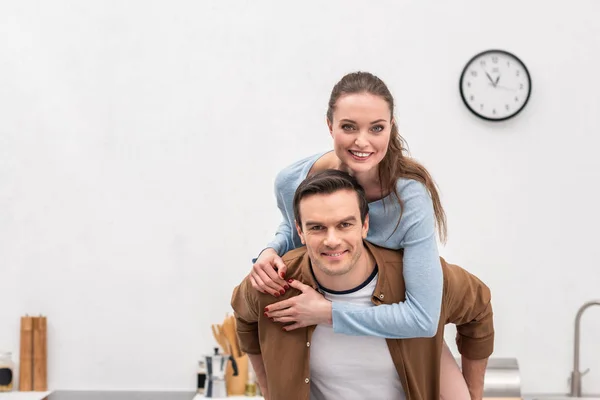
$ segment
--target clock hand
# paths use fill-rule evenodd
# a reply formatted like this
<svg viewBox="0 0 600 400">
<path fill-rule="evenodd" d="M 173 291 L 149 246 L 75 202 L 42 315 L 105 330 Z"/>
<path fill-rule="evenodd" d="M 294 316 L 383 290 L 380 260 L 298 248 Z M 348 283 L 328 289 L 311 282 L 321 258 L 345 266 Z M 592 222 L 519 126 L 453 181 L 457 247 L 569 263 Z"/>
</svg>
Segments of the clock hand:
<svg viewBox="0 0 600 400">
<path fill-rule="evenodd" d="M 497 77 L 494 85 L 495 87 L 498 83 L 500 78 L 500 75 L 498 75 L 498 77 Z"/>
<path fill-rule="evenodd" d="M 484 71 L 486 75 L 490 81 L 490 83 L 493 84 L 491 85 L 495 87 L 496 85 L 491 77 L 487 72 L 488 71 Z"/>
<path fill-rule="evenodd" d="M 502 90 L 507 90 L 515 92 L 518 90 L 516 89 L 510 88 L 505 86 L 497 85 L 496 86 L 492 85 L 493 86 L 497 88 L 504 89 Z"/>
</svg>

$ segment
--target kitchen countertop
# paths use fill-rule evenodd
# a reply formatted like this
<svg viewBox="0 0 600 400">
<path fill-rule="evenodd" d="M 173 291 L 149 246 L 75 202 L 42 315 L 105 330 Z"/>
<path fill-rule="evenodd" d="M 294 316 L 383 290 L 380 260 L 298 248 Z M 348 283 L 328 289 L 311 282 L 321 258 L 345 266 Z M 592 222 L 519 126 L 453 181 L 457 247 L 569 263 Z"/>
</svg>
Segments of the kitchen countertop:
<svg viewBox="0 0 600 400">
<path fill-rule="evenodd" d="M 191 400 L 195 397 L 195 392 L 151 391 L 67 391 L 59 390 L 53 392 L 42 400 Z"/>
<path fill-rule="evenodd" d="M 43 397 L 43 393 L 39 393 L 41 396 L 35 398 L 45 400 L 194 400 L 196 392 L 174 391 L 106 391 L 102 390 L 94 391 L 84 391 L 60 390 L 51 392 L 48 396 Z M 213 398 L 213 400 L 228 400 L 232 399 L 259 400 L 264 400 L 263 397 L 230 396 L 226 398 Z M 18 400 L 21 394 L 35 395 L 33 392 L 11 392 L 15 396 L 10 399 Z M 488 397 L 483 400 L 521 400 L 521 398 L 496 398 Z M 4 400 L 2 394 L 0 394 L 0 400 Z M 26 399 L 31 399 L 31 396 Z"/>
<path fill-rule="evenodd" d="M 38 399 L 47 400 L 193 400 L 196 394 L 195 392 L 175 391 L 81 391 L 60 390 L 53 391 L 45 397 L 37 397 Z M 222 400 L 236 399 L 255 400 L 265 400 L 261 397 L 230 396 Z M 35 394 L 31 392 L 10 392 L 7 396 L 12 395 L 11 399 L 19 399 L 20 395 L 29 395 L 30 397 Z M 0 393 L 0 400 L 4 398 Z M 215 400 L 221 400 L 218 398 L 212 398 Z"/>
<path fill-rule="evenodd" d="M 82 391 L 78 390 L 60 390 L 53 391 L 49 394 L 42 392 L 20 392 L 16 391 L 3 393 L 0 393 L 0 400 L 66 400 L 194 400 L 196 392 L 176 391 L 121 391 L 99 390 Z M 496 397 L 484 397 L 484 400 L 557 400 L 576 399 L 567 397 L 569 395 L 545 394 L 525 394 L 521 397 L 504 398 Z M 215 400 L 228 400 L 232 399 L 245 400 L 265 400 L 261 397 L 232 396 L 225 398 L 212 398 Z M 593 396 L 588 394 L 584 396 L 585 400 L 591 400 L 600 399 L 600 395 Z"/>
<path fill-rule="evenodd" d="M 194 398 L 196 394 L 195 392 L 174 391 L 93 391 L 84 391 L 61 390 L 54 391 L 47 395 L 41 392 L 36 393 L 32 392 L 20 392 L 0 393 L 0 400 L 6 399 L 17 400 L 21 399 L 26 400 L 36 399 L 47 400 L 199 400 Z M 213 398 L 213 400 L 228 400 L 232 399 L 245 400 L 265 400 L 261 397 L 231 396 L 225 398 Z M 531 397 L 515 398 L 496 398 L 488 397 L 483 400 L 512 400 L 531 399 Z M 199 398 L 204 399 L 204 397 Z"/>
</svg>

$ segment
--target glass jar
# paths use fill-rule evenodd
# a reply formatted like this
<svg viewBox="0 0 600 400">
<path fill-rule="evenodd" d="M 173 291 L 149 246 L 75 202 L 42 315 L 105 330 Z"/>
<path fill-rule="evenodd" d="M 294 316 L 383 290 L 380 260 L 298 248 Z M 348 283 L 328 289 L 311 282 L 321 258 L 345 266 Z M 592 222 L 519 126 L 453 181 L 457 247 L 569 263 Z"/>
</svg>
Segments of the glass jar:
<svg viewBox="0 0 600 400">
<path fill-rule="evenodd" d="M 11 391 L 13 387 L 14 373 L 14 364 L 12 360 L 12 353 L 10 352 L 0 351 L 0 392 L 6 392 Z"/>
<path fill-rule="evenodd" d="M 206 382 L 206 376 L 207 372 L 206 368 L 205 361 L 201 360 L 198 367 L 197 374 L 197 393 L 200 394 L 204 394 L 205 390 Z"/>
</svg>

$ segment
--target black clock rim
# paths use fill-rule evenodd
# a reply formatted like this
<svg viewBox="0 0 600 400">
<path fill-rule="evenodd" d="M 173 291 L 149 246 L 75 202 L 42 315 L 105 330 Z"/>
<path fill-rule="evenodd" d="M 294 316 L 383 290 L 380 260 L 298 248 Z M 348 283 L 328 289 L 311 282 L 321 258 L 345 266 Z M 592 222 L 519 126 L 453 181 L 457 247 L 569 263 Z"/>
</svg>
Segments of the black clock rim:
<svg viewBox="0 0 600 400">
<path fill-rule="evenodd" d="M 472 57 L 466 64 L 461 74 L 459 82 L 459 91 L 463 102 L 467 109 L 476 116 L 482 119 L 493 122 L 501 122 L 512 118 L 520 114 L 529 101 L 532 91 L 532 83 L 531 76 L 527 67 L 521 59 L 512 53 L 501 49 L 490 49 L 488 50 L 482 51 Z M 469 66 L 475 59 L 489 53 L 500 53 L 512 57 L 522 65 L 527 77 L 529 88 L 527 96 L 521 107 L 514 113 L 508 116 L 500 118 L 489 118 L 478 113 L 473 109 L 471 107 L 465 97 L 462 86 L 463 80 Z"/>
</svg>

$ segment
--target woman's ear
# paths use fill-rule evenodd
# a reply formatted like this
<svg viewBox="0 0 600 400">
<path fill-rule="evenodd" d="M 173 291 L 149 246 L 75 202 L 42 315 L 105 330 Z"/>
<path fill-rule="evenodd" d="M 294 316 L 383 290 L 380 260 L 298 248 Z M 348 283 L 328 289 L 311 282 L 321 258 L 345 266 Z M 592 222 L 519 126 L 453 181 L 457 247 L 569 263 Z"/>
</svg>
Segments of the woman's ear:
<svg viewBox="0 0 600 400">
<path fill-rule="evenodd" d="M 333 126 L 331 121 L 327 118 L 326 121 L 328 128 L 329 131 L 331 136 L 333 136 L 333 131 L 332 133 Z"/>
</svg>

